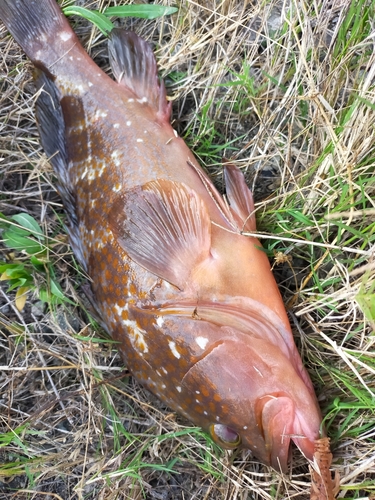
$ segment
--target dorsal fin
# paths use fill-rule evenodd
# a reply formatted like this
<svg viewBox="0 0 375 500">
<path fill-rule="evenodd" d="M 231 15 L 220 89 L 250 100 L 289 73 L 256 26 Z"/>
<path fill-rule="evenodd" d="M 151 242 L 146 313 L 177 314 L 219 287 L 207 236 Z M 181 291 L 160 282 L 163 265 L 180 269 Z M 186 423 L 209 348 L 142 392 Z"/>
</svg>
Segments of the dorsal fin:
<svg viewBox="0 0 375 500">
<path fill-rule="evenodd" d="M 119 243 L 131 259 L 152 273 L 176 286 L 181 289 L 185 288 L 193 269 L 210 256 L 211 238 L 211 230 L 210 219 L 205 205 L 197 193 L 183 184 L 172 181 L 160 179 L 135 188 L 118 197 L 109 214 L 109 224 Z"/>
<path fill-rule="evenodd" d="M 109 49 L 109 57 L 112 70 L 118 83 L 125 86 L 142 102 L 147 103 L 154 108 L 157 113 L 158 117 L 161 121 L 169 121 L 171 112 L 171 103 L 166 100 L 166 94 L 164 82 L 159 80 L 157 73 L 157 66 L 154 54 L 149 44 L 133 32 L 129 32 L 121 29 L 114 29 L 111 33 L 108 47 Z"/>
<path fill-rule="evenodd" d="M 256 222 L 255 218 L 253 197 L 251 192 L 247 185 L 242 171 L 232 164 L 228 164 L 224 166 L 224 176 L 227 196 L 232 212 L 238 216 L 239 220 L 239 227 L 241 231 L 247 231 L 252 232 L 256 230 Z"/>
</svg>

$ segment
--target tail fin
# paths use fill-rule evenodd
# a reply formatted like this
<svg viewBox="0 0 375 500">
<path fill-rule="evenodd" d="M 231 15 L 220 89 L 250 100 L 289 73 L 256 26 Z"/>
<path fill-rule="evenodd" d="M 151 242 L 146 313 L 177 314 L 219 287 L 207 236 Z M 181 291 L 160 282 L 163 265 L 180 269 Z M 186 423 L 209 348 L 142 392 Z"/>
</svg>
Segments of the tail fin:
<svg viewBox="0 0 375 500">
<path fill-rule="evenodd" d="M 78 40 L 58 5 L 55 0 L 0 0 L 0 18 L 18 43 L 27 55 L 37 67 L 46 70 L 60 57 L 70 49 Z"/>
</svg>

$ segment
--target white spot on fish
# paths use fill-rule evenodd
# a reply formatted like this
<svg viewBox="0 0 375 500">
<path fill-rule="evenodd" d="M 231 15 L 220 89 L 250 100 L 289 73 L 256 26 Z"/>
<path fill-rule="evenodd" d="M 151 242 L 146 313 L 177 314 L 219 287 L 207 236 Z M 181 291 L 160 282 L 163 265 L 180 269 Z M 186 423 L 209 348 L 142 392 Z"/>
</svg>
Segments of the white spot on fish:
<svg viewBox="0 0 375 500">
<path fill-rule="evenodd" d="M 181 356 L 180 353 L 177 351 L 175 342 L 171 341 L 169 341 L 169 347 L 174 357 L 176 357 L 178 360 Z"/>
<path fill-rule="evenodd" d="M 148 101 L 147 97 L 142 97 L 141 99 L 137 99 L 137 102 L 142 103 L 147 103 Z"/>
<path fill-rule="evenodd" d="M 131 126 L 131 121 L 128 120 L 126 123 L 127 126 Z"/>
<path fill-rule="evenodd" d="M 163 326 L 164 320 L 163 316 L 159 316 L 156 321 L 157 325 L 161 328 Z"/>
<path fill-rule="evenodd" d="M 216 416 L 216 421 L 220 421 L 220 417 L 218 416 Z"/>
<path fill-rule="evenodd" d="M 199 392 L 197 389 L 196 394 L 200 394 L 200 390 Z"/>
<path fill-rule="evenodd" d="M 94 234 L 94 230 L 92 230 L 90 232 L 92 236 Z"/>
<path fill-rule="evenodd" d="M 123 324 L 128 328 L 128 333 L 132 344 L 134 348 L 141 356 L 145 353 L 148 353 L 148 346 L 145 339 L 146 332 L 138 326 L 137 322 L 132 320 L 126 319 L 122 319 Z M 128 304 L 126 304 L 124 308 L 119 307 L 116 303 L 115 307 L 120 315 L 124 310 L 128 310 Z"/>
<path fill-rule="evenodd" d="M 197 398 L 196 401 L 196 403 L 200 404 L 200 402 Z"/>
<path fill-rule="evenodd" d="M 120 151 L 116 150 L 111 154 L 111 156 L 113 159 L 116 166 L 120 166 L 121 163 L 119 159 L 119 152 Z"/>
<path fill-rule="evenodd" d="M 204 337 L 199 336 L 196 338 L 196 342 L 201 349 L 205 349 L 206 346 L 209 341 L 209 339 Z"/>
<path fill-rule="evenodd" d="M 69 58 L 72 62 L 73 60 L 73 56 L 69 56 Z"/>
<path fill-rule="evenodd" d="M 247 430 L 247 428 L 249 427 L 245 426 L 244 425 L 243 430 Z"/>
<path fill-rule="evenodd" d="M 173 130 L 175 137 L 178 137 L 178 133 L 174 128 Z"/>
<path fill-rule="evenodd" d="M 143 139 L 139 138 L 137 140 L 138 144 L 139 143 L 143 142 Z"/>
<path fill-rule="evenodd" d="M 161 377 L 161 373 L 157 370 L 156 371 L 157 375 L 160 377 Z"/>
<path fill-rule="evenodd" d="M 86 167 L 84 172 L 83 173 L 81 177 L 82 181 L 84 179 L 88 172 L 88 168 Z"/>
<path fill-rule="evenodd" d="M 65 32 L 60 33 L 60 39 L 65 42 L 66 41 L 67 41 L 72 37 L 72 33 L 68 32 L 67 32 L 63 31 Z"/>
<path fill-rule="evenodd" d="M 178 391 L 180 394 L 182 390 L 180 386 L 176 386 L 177 391 Z"/>
<path fill-rule="evenodd" d="M 167 374 L 168 374 L 168 371 L 163 367 L 161 368 L 164 373 Z"/>
<path fill-rule="evenodd" d="M 103 110 L 97 110 L 94 116 L 94 120 L 99 120 L 97 119 L 102 117 L 105 118 L 107 116 L 107 112 Z"/>
<path fill-rule="evenodd" d="M 208 415 L 207 411 L 202 412 L 205 413 L 203 414 L 207 416 Z"/>
<path fill-rule="evenodd" d="M 166 387 L 166 385 L 164 383 L 162 386 L 162 389 L 165 389 Z"/>
<path fill-rule="evenodd" d="M 99 172 L 99 177 L 101 177 L 106 167 L 106 164 L 104 163 Z"/>
<path fill-rule="evenodd" d="M 96 200 L 91 200 L 91 207 L 93 208 L 95 206 Z"/>
<path fill-rule="evenodd" d="M 93 85 L 93 83 L 89 81 L 88 84 L 89 87 L 92 87 Z"/>
<path fill-rule="evenodd" d="M 134 99 L 133 98 L 129 98 L 128 101 L 130 103 L 134 102 Z"/>
<path fill-rule="evenodd" d="M 113 126 L 113 128 L 117 128 L 116 129 L 120 127 L 120 124 L 119 123 L 115 123 Z"/>
<path fill-rule="evenodd" d="M 81 94 L 84 93 L 84 89 L 85 90 L 83 85 L 77 85 L 77 89 Z"/>
<path fill-rule="evenodd" d="M 122 308 L 117 304 L 115 304 L 114 307 L 117 311 L 117 312 L 120 316 L 124 311 L 128 311 L 128 304 L 127 304 Z"/>
</svg>

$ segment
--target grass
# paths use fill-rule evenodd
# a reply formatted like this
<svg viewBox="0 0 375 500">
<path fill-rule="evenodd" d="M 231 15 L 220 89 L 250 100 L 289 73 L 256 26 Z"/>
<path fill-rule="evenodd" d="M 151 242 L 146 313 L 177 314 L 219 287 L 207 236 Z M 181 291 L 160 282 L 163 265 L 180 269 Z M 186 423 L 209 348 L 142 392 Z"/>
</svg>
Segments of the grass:
<svg viewBox="0 0 375 500">
<path fill-rule="evenodd" d="M 197 154 L 222 190 L 222 156 L 232 159 L 243 170 L 256 198 L 258 228 L 289 312 L 297 344 L 315 386 L 333 448 L 333 467 L 341 475 L 340 499 L 375 498 L 375 269 L 373 253 L 375 235 L 374 116 L 375 102 L 373 36 L 374 0 L 344 0 L 340 3 L 259 1 L 253 4 L 237 0 L 194 2 L 177 2 L 178 14 L 151 21 L 128 19 L 120 22 L 156 43 L 160 72 L 165 78 L 174 104 L 173 125 Z M 204 434 L 164 406 L 129 377 L 113 343 L 96 322 L 82 288 L 87 279 L 74 260 L 63 230 L 64 214 L 55 188 L 53 173 L 40 146 L 34 116 L 34 97 L 30 64 L 0 26 L 0 205 L 2 229 L 0 299 L 0 499 L 226 499 L 307 499 L 310 477 L 306 461 L 294 450 L 290 472 L 282 476 L 256 462 L 247 452 L 223 452 Z M 105 68 L 105 37 L 88 22 L 76 16 L 70 20 L 92 56 Z M 80 2 L 83 7 L 103 9 L 114 5 L 109 0 Z M 31 242 L 27 252 L 20 252 L 20 237 Z"/>
</svg>

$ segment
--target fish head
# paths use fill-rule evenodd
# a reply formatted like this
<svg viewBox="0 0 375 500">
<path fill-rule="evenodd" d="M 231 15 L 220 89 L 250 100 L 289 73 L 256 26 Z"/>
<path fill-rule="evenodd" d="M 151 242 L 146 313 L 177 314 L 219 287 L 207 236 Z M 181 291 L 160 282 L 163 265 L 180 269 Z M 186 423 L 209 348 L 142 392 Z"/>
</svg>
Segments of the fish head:
<svg viewBox="0 0 375 500">
<path fill-rule="evenodd" d="M 293 440 L 303 454 L 311 461 L 314 451 L 314 442 L 320 436 L 321 416 L 315 396 L 287 357 L 274 345 L 259 339 L 252 339 L 251 343 L 243 340 L 243 334 L 231 328 L 222 328 L 222 342 L 218 344 L 203 358 L 191 368 L 184 378 L 184 385 L 201 390 L 204 386 L 209 396 L 200 403 L 208 409 L 209 423 L 205 425 L 214 441 L 222 447 L 228 449 L 239 447 L 250 449 L 256 457 L 277 470 L 286 471 L 290 445 Z"/>
<path fill-rule="evenodd" d="M 230 319 L 222 310 L 211 316 L 205 308 L 189 311 L 172 307 L 168 309 L 147 311 L 130 307 L 131 320 L 146 332 L 147 352 L 143 351 L 138 359 L 140 374 L 134 373 L 137 378 L 142 374 L 148 388 L 175 410 L 208 432 L 216 443 L 227 450 L 239 447 L 250 449 L 255 457 L 278 470 L 286 471 L 290 446 L 292 440 L 309 460 L 313 459 L 314 441 L 320 436 L 321 416 L 310 380 L 298 368 L 303 363 L 296 363 L 282 339 L 276 338 L 274 342 L 261 330 L 261 334 L 250 335 L 233 326 L 214 324 L 214 316 L 221 316 L 220 322 L 231 323 Z M 125 349 L 129 357 L 130 346 Z"/>
</svg>

